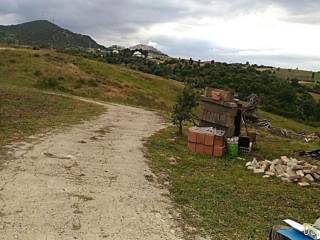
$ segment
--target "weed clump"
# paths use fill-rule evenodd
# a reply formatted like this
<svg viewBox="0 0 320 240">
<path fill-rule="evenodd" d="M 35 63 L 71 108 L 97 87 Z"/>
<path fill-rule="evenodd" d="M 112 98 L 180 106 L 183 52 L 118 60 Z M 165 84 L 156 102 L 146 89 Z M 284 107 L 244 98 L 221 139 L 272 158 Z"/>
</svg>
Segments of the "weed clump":
<svg viewBox="0 0 320 240">
<path fill-rule="evenodd" d="M 60 85 L 59 81 L 57 79 L 53 78 L 42 78 L 44 79 L 39 79 L 36 84 L 36 87 L 40 88 L 49 89 L 58 89 L 58 88 Z"/>
</svg>

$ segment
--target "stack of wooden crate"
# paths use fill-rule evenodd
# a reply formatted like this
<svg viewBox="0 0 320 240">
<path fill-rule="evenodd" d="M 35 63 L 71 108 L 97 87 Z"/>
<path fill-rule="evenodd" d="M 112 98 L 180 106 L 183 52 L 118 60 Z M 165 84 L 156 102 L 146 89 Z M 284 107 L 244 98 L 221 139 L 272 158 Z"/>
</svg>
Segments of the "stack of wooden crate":
<svg viewBox="0 0 320 240">
<path fill-rule="evenodd" d="M 190 151 L 208 155 L 216 157 L 220 157 L 224 156 L 225 152 L 226 141 L 223 133 L 222 135 L 220 130 L 218 134 L 213 131 L 213 132 L 203 130 L 200 128 L 194 127 L 188 129 L 188 148 Z"/>
</svg>

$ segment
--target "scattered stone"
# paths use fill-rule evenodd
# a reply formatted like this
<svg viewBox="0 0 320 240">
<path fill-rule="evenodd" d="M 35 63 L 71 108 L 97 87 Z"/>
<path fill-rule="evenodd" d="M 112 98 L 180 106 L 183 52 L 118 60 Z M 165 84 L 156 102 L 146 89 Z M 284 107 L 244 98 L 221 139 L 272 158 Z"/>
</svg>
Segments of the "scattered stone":
<svg viewBox="0 0 320 240">
<path fill-rule="evenodd" d="M 309 169 L 305 169 L 303 170 L 304 174 L 311 174 L 313 172 Z"/>
<path fill-rule="evenodd" d="M 313 177 L 317 180 L 320 180 L 320 175 L 316 173 L 312 173 Z"/>
<path fill-rule="evenodd" d="M 281 180 L 285 182 L 291 182 L 291 180 L 285 177 L 282 177 Z"/>
<path fill-rule="evenodd" d="M 168 161 L 170 165 L 174 165 L 174 166 L 178 164 L 178 162 L 176 158 L 175 157 L 172 157 L 168 158 Z"/>
<path fill-rule="evenodd" d="M 279 164 L 275 166 L 276 173 L 279 175 L 285 174 L 284 173 L 284 168 L 282 167 L 283 166 Z"/>
<path fill-rule="evenodd" d="M 298 176 L 303 177 L 304 177 L 304 172 L 301 170 L 300 170 L 296 172 Z"/>
<path fill-rule="evenodd" d="M 256 174 L 261 174 L 265 172 L 263 169 L 256 169 L 255 167 L 254 172 Z"/>
<path fill-rule="evenodd" d="M 307 174 L 305 177 L 311 182 L 314 182 L 314 179 L 311 174 Z"/>
<path fill-rule="evenodd" d="M 299 182 L 298 185 L 302 187 L 306 187 L 311 185 L 310 184 L 306 182 Z"/>
<path fill-rule="evenodd" d="M 251 166 L 256 167 L 259 165 L 257 159 L 255 158 L 253 158 L 253 162 L 252 160 Z"/>
<path fill-rule="evenodd" d="M 258 162 L 255 157 L 252 162 L 247 162 L 246 165 L 247 169 L 252 170 L 256 174 L 264 174 L 262 178 L 269 178 L 273 176 L 277 176 L 279 178 L 283 181 L 288 182 L 294 182 L 298 184 L 303 187 L 310 186 L 311 184 L 317 186 L 317 183 L 320 187 L 320 166 L 312 165 L 304 161 L 298 161 L 297 159 L 290 157 L 289 159 L 287 156 L 283 156 L 279 159 L 276 159 L 272 161 L 266 160 Z M 316 182 L 319 181 L 319 183 Z"/>
<path fill-rule="evenodd" d="M 264 173 L 267 173 L 265 174 L 271 176 L 275 176 L 275 173 L 273 172 L 268 171 Z"/>
</svg>

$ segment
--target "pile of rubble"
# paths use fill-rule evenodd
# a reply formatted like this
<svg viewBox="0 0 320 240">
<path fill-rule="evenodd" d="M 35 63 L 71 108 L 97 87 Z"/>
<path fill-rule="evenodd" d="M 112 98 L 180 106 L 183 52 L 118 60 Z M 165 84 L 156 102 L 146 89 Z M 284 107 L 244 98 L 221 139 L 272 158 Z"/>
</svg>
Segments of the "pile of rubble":
<svg viewBox="0 0 320 240">
<path fill-rule="evenodd" d="M 289 158 L 284 156 L 280 159 L 276 159 L 272 161 L 266 160 L 258 162 L 254 157 L 253 162 L 248 162 L 246 165 L 247 168 L 257 174 L 264 174 L 263 178 L 277 177 L 284 181 L 289 182 L 294 182 L 303 187 L 313 185 L 320 185 L 320 184 L 316 182 L 320 182 L 320 167 L 310 164 L 304 161 L 300 161 L 294 158 Z"/>
<path fill-rule="evenodd" d="M 284 128 L 276 128 L 271 125 L 266 119 L 258 119 L 258 120 L 255 124 L 255 126 L 265 130 L 269 131 L 274 134 L 280 136 L 282 136 L 290 138 L 299 138 L 304 139 L 305 143 L 320 141 L 320 133 L 316 133 L 308 134 L 304 132 L 296 132 L 292 130 Z"/>
</svg>

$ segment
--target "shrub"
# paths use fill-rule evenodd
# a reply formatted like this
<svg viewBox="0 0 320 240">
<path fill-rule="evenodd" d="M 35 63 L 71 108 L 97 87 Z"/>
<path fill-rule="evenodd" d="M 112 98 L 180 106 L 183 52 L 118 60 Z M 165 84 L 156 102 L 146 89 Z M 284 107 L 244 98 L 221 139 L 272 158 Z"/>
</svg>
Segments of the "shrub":
<svg viewBox="0 0 320 240">
<path fill-rule="evenodd" d="M 99 86 L 98 85 L 97 81 L 94 79 L 90 79 L 88 82 L 88 86 L 95 87 Z"/>
<path fill-rule="evenodd" d="M 42 79 L 38 80 L 36 86 L 41 88 L 50 89 L 56 89 L 58 88 L 60 84 L 57 79 L 51 78 L 44 78 L 46 79 Z"/>
<path fill-rule="evenodd" d="M 42 76 L 42 72 L 38 70 L 34 72 L 34 75 L 38 77 Z"/>
</svg>

